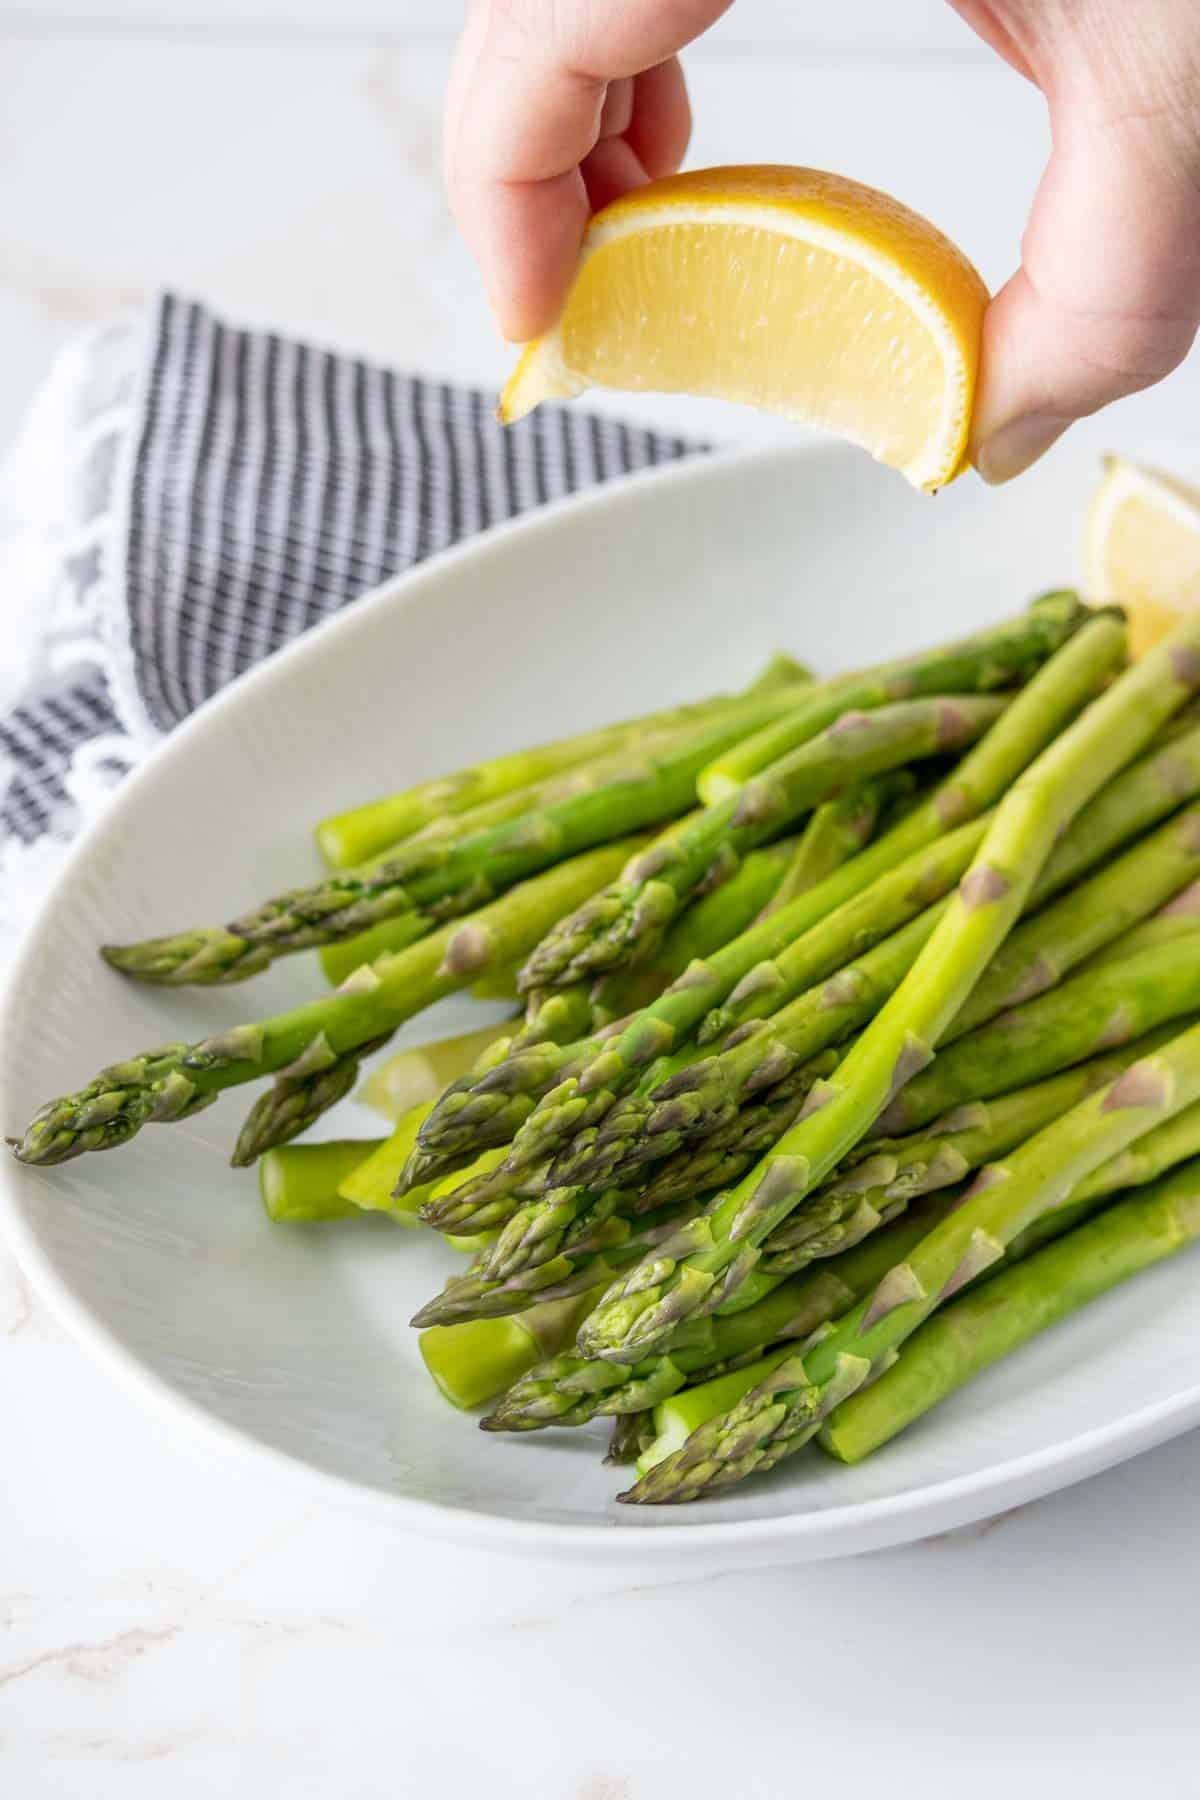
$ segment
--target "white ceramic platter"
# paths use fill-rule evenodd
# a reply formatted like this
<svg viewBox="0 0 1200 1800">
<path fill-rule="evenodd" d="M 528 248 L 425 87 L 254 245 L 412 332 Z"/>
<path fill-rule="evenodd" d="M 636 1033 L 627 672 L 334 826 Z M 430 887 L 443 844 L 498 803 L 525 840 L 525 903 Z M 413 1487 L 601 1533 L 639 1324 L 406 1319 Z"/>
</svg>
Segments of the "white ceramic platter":
<svg viewBox="0 0 1200 1800">
<path fill-rule="evenodd" d="M 320 976 L 308 958 L 292 958 L 258 981 L 221 992 L 161 992 L 126 984 L 98 961 L 96 944 L 230 916 L 255 897 L 315 875 L 310 823 L 325 812 L 490 753 L 742 681 L 779 644 L 828 670 L 913 647 L 1013 611 L 1035 590 L 1074 578 L 1082 506 L 1097 465 L 1090 450 L 1060 453 L 1043 476 L 991 493 L 971 477 L 930 502 L 853 451 L 823 448 L 707 461 L 654 474 L 548 510 L 446 556 L 371 596 L 221 695 L 162 746 L 73 855 L 13 973 L 0 1041 L 0 1125 L 16 1131 L 41 1100 L 75 1086 L 115 1056 L 278 1008 L 316 990 Z M 79 1338 L 206 1450 L 231 1449 L 339 1504 L 369 1508 L 422 1531 L 527 1550 L 733 1562 L 843 1554 L 941 1530 L 1067 1484 L 1179 1432 L 1200 1416 L 1199 1262 L 1185 1256 L 1149 1274 L 990 1373 L 864 1467 L 849 1472 L 811 1451 L 723 1500 L 665 1512 L 616 1507 L 620 1473 L 600 1466 L 604 1428 L 488 1440 L 432 1391 L 405 1321 L 445 1271 L 441 1246 L 379 1220 L 315 1229 L 270 1227 L 260 1210 L 253 1177 L 230 1171 L 224 1157 L 252 1094 L 242 1088 L 186 1125 L 147 1128 L 131 1146 L 44 1172 L 3 1164 L 0 1215 L 31 1278 Z M 473 1013 L 462 1001 L 408 1027 L 407 1041 L 438 1034 Z M 371 1116 L 347 1107 L 326 1122 L 329 1133 L 380 1129 Z"/>
</svg>

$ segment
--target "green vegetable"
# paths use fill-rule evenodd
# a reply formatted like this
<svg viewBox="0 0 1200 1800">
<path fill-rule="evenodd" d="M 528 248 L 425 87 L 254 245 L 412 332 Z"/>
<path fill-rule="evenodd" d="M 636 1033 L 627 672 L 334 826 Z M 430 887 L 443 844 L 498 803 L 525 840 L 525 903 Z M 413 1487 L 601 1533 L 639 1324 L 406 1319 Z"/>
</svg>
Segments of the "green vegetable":
<svg viewBox="0 0 1200 1800">
<path fill-rule="evenodd" d="M 559 1346 L 570 1342 L 596 1293 L 586 1293 L 532 1308 L 520 1316 L 480 1320 L 449 1326 L 434 1326 L 420 1333 L 419 1348 L 427 1369 L 442 1394 L 453 1405 L 466 1411 L 490 1400 L 546 1356 L 553 1355 Z"/>
<path fill-rule="evenodd" d="M 817 1440 L 833 1457 L 848 1464 L 861 1461 L 996 1361 L 1136 1274 L 1178 1253 L 1200 1237 L 1200 1160 L 1192 1160 L 1141 1193 L 1133 1194 L 1014 1266 L 1005 1268 L 928 1319 L 903 1347 L 897 1360 L 874 1384 L 851 1395 L 825 1420 Z"/>
<path fill-rule="evenodd" d="M 943 1198 L 915 1208 L 907 1217 L 823 1265 L 779 1286 L 756 1305 L 732 1316 L 695 1322 L 677 1348 L 635 1366 L 587 1362 L 565 1350 L 538 1363 L 512 1385 L 483 1424 L 488 1431 L 529 1431 L 552 1425 L 580 1425 L 599 1414 L 619 1416 L 660 1404 L 674 1393 L 685 1408 L 690 1385 L 710 1371 L 725 1370 L 731 1363 L 756 1362 L 764 1348 L 780 1340 L 798 1341 L 841 1312 L 919 1242 L 948 1203 Z"/>
<path fill-rule="evenodd" d="M 322 820 L 315 832 L 319 850 L 333 869 L 353 869 L 433 825 L 440 828 L 447 819 L 532 788 L 567 771 L 625 749 L 634 748 L 648 736 L 702 721 L 741 703 L 745 696 L 725 696 L 669 709 L 513 753 L 426 782 Z M 772 663 L 751 691 L 804 683 L 808 672 L 787 657 Z"/>
<path fill-rule="evenodd" d="M 1007 703 L 998 696 L 955 695 L 898 702 L 873 712 L 845 711 L 818 736 L 801 745 L 727 799 L 706 808 L 688 831 L 654 841 L 626 870 L 621 885 L 562 920 L 533 953 L 518 978 L 523 988 L 562 985 L 650 955 L 668 924 L 714 867 L 773 837 L 807 811 L 847 785 L 974 742 L 997 720 Z"/>
<path fill-rule="evenodd" d="M 1200 931 L 1177 941 L 1152 947 L 1081 970 L 1060 985 L 980 1027 L 946 1047 L 879 1115 L 879 1129 L 889 1134 L 908 1133 L 960 1105 L 1000 1094 L 1068 1067 L 1111 1047 L 1130 1042 L 1157 1026 L 1200 1009 Z"/>
<path fill-rule="evenodd" d="M 882 812 L 911 791 L 916 783 L 907 770 L 898 771 L 856 784 L 817 807 L 796 843 L 785 875 L 764 911 L 768 916 L 792 899 L 811 890 L 860 852 L 874 835 Z"/>
<path fill-rule="evenodd" d="M 953 644 L 814 687 L 811 697 L 769 731 L 765 728 L 713 762 L 701 775 L 700 796 L 708 805 L 726 798 L 754 776 L 805 741 L 830 722 L 826 707 L 870 709 L 913 694 L 1015 685 L 1028 678 L 1088 616 L 1075 594 L 1064 591 L 1045 595 L 1022 614 L 995 627 Z"/>
<path fill-rule="evenodd" d="M 940 1039 L 1016 921 L 1055 842 L 1086 802 L 1139 752 L 1200 685 L 1200 619 L 1189 619 L 1117 681 L 1039 757 L 1003 799 L 971 869 L 909 974 L 850 1050 L 832 1079 L 812 1089 L 807 1112 L 758 1167 L 691 1226 L 691 1246 L 682 1256 L 647 1259 L 613 1288 L 580 1328 L 581 1353 L 635 1361 L 659 1343 L 683 1318 L 731 1299 L 753 1268 L 761 1241 L 813 1191 L 868 1131 L 882 1110 L 932 1057 Z"/>
<path fill-rule="evenodd" d="M 414 1326 L 456 1323 L 520 1312 L 541 1301 L 573 1294 L 608 1281 L 622 1268 L 629 1266 L 649 1245 L 673 1243 L 697 1212 L 695 1205 L 686 1204 L 632 1219 L 619 1214 L 614 1206 L 599 1207 L 575 1228 L 564 1231 L 556 1254 L 527 1266 L 517 1266 L 502 1280 L 492 1279 L 477 1265 L 465 1275 L 453 1278 L 412 1317 Z"/>
<path fill-rule="evenodd" d="M 356 1209 L 339 1195 L 339 1183 L 366 1160 L 377 1146 L 375 1140 L 334 1140 L 312 1145 L 279 1147 L 266 1154 L 259 1163 L 259 1188 L 264 1209 L 272 1222 L 307 1223 L 343 1218 Z"/>
<path fill-rule="evenodd" d="M 223 1089 L 281 1071 L 291 1071 L 298 1078 L 335 1065 L 445 995 L 470 984 L 484 968 L 510 960 L 568 906 L 609 880 L 628 854 L 627 842 L 587 852 L 521 885 L 470 918 L 452 922 L 405 951 L 355 975 L 335 993 L 261 1022 L 240 1025 L 194 1044 L 175 1043 L 105 1068 L 84 1089 L 44 1105 L 14 1148 L 19 1160 L 36 1164 L 58 1163 L 85 1152 L 124 1144 L 147 1123 L 167 1123 L 196 1114 Z"/>
<path fill-rule="evenodd" d="M 398 1052 L 376 1068 L 367 1079 L 359 1096 L 363 1102 L 396 1123 L 417 1105 L 434 1101 L 448 1083 L 470 1069 L 512 1029 L 511 1021 L 477 1028 L 471 1031 Z"/>
<path fill-rule="evenodd" d="M 592 1024 L 598 1028 L 623 1019 L 654 1001 L 697 958 L 708 956 L 742 933 L 773 900 L 789 868 L 796 848 L 792 839 L 749 852 L 726 879 L 695 900 L 672 924 L 652 958 L 634 967 L 614 970 L 584 988 L 589 996 Z M 558 994 L 573 990 L 552 990 Z"/>
<path fill-rule="evenodd" d="M 912 855 L 985 810 L 1111 676 L 1124 658 L 1125 629 L 1111 618 L 1096 617 L 1021 692 L 998 723 L 931 796 L 869 848 L 825 880 L 708 957 L 698 958 L 660 998 L 632 1019 L 617 1036 L 512 1057 L 477 1081 L 458 1084 L 434 1110 L 422 1133 L 421 1152 L 408 1178 L 425 1180 L 430 1170 L 468 1161 L 483 1147 L 513 1141 L 523 1121 L 538 1107 L 521 1166 L 537 1165 L 577 1130 L 597 1122 L 612 1101 L 631 1086 L 647 1063 L 681 1048 L 712 1007 L 719 1005 L 749 972 Z M 1153 783 L 1156 796 L 1165 784 Z"/>
<path fill-rule="evenodd" d="M 858 1303 L 815 1341 L 785 1356 L 728 1412 L 701 1426 L 682 1449 L 658 1464 L 624 1498 L 638 1503 L 686 1500 L 727 1485 L 775 1464 L 807 1443 L 839 1404 L 893 1365 L 900 1347 L 933 1312 L 1000 1259 L 1021 1232 L 1065 1202 L 1081 1181 L 1141 1136 L 1200 1099 L 1200 1027 L 1194 1027 L 1119 1074 L 1115 1080 L 976 1177 L 963 1200 Z"/>
<path fill-rule="evenodd" d="M 278 956 L 356 936 L 384 920 L 422 915 L 412 931 L 429 929 L 437 920 L 471 911 L 529 876 L 578 853 L 683 813 L 693 801 L 696 773 L 715 743 L 730 743 L 757 720 L 786 706 L 786 689 L 721 712 L 715 718 L 657 737 L 594 763 L 572 780 L 569 791 L 501 824 L 461 837 L 415 838 L 367 872 L 332 875 L 313 887 L 287 891 L 224 926 L 196 929 L 140 943 L 104 947 L 105 960 L 126 975 L 156 984 L 221 983 L 239 980 L 266 967 Z"/>
</svg>

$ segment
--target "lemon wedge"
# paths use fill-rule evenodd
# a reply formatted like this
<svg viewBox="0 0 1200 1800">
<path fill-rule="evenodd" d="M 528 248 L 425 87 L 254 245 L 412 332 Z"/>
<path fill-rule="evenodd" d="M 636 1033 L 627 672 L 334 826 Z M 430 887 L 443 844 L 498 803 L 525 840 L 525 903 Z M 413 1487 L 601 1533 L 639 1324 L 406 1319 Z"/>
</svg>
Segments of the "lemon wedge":
<svg viewBox="0 0 1200 1800">
<path fill-rule="evenodd" d="M 928 492 L 941 487 L 963 467 L 988 290 L 965 256 L 927 221 L 876 190 L 835 175 L 802 168 L 747 166 L 696 171 L 648 184 L 597 213 L 588 227 L 573 283 L 556 327 L 526 346 L 501 398 L 499 417 L 509 423 L 548 399 L 571 398 L 590 386 L 714 396 L 755 406 L 848 438 Z"/>
<path fill-rule="evenodd" d="M 1128 615 L 1131 656 L 1140 657 L 1170 630 L 1182 614 L 1200 607 L 1200 491 L 1165 473 L 1133 463 L 1118 456 L 1105 457 L 1105 474 L 1088 513 L 1085 547 L 1087 597 L 1096 603 L 1116 602 L 1124 606 Z"/>
</svg>

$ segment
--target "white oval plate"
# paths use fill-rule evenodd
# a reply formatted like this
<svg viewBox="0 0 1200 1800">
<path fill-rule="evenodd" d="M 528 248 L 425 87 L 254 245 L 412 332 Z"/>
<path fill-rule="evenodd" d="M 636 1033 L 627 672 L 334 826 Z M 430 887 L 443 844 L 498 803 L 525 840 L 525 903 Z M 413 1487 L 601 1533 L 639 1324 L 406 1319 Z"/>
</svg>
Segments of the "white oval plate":
<svg viewBox="0 0 1200 1800">
<path fill-rule="evenodd" d="M 290 1004 L 320 986 L 312 960 L 295 957 L 255 982 L 224 991 L 160 992 L 121 981 L 96 958 L 96 944 L 231 915 L 250 899 L 317 873 L 308 829 L 324 813 L 489 753 L 742 681 L 780 644 L 829 671 L 996 619 L 1076 571 L 1078 528 L 1096 460 L 1083 448 L 1059 455 L 1044 474 L 997 493 L 968 478 L 931 503 L 853 451 L 821 448 L 704 460 L 607 488 L 496 532 L 384 588 L 231 687 L 180 729 L 128 783 L 64 872 L 12 975 L 0 1043 L 0 1123 L 15 1132 L 43 1099 L 73 1087 L 116 1056 Z M 252 1178 L 224 1162 L 252 1093 L 241 1089 L 188 1124 L 145 1130 L 131 1146 L 44 1172 L 3 1162 L 0 1214 L 29 1276 L 79 1338 L 168 1416 L 329 1496 L 464 1542 L 716 1562 L 830 1556 L 943 1530 L 1071 1482 L 1178 1433 L 1200 1416 L 1197 1262 L 1185 1256 L 1144 1277 L 992 1371 L 865 1466 L 847 1471 L 812 1451 L 721 1501 L 659 1512 L 615 1506 L 622 1473 L 600 1465 L 605 1428 L 488 1440 L 436 1395 L 421 1369 L 407 1317 L 443 1277 L 443 1247 L 381 1221 L 313 1229 L 268 1226 Z M 408 1042 L 437 1034 L 473 1011 L 461 1000 L 406 1029 Z M 326 1122 L 327 1133 L 378 1131 L 371 1115 L 347 1106 Z"/>
</svg>

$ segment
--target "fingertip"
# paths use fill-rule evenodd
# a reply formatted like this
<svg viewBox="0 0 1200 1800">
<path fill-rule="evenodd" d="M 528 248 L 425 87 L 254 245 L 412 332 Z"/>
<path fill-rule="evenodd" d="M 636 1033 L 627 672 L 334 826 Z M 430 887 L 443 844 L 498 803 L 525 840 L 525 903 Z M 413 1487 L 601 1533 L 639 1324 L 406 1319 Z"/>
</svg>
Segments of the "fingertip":
<svg viewBox="0 0 1200 1800">
<path fill-rule="evenodd" d="M 1119 126 L 1100 129 L 1060 111 L 1055 148 L 1038 189 L 1022 246 L 1022 266 L 992 300 L 985 315 L 970 444 L 970 459 L 988 482 L 1008 481 L 1039 459 L 1073 422 L 1162 379 L 1183 360 L 1194 338 L 1200 310 L 1200 268 L 1187 250 L 1200 226 L 1200 200 L 1173 168 L 1168 174 Z"/>
<path fill-rule="evenodd" d="M 674 173 L 681 165 L 691 137 L 692 113 L 685 77 L 679 58 L 673 57 L 638 75 L 635 80 L 632 118 L 624 136 L 649 177 L 654 179 Z"/>
<path fill-rule="evenodd" d="M 1044 308 L 1023 270 L 1019 270 L 992 300 L 985 315 L 977 386 L 970 433 L 969 459 L 988 485 L 1002 485 L 1025 471 L 1052 447 L 1077 415 L 1050 403 L 1045 383 Z"/>
<path fill-rule="evenodd" d="M 548 330 L 559 315 L 575 268 L 590 209 L 582 176 L 577 170 L 548 182 L 498 186 L 481 196 L 467 233 L 482 267 L 490 305 L 503 338 L 515 344 L 524 343 Z"/>
<path fill-rule="evenodd" d="M 988 485 L 1002 485 L 1025 472 L 1052 448 L 1073 421 L 1043 415 L 1031 414 L 1011 420 L 982 441 L 975 452 L 973 460 L 978 473 Z"/>
</svg>

